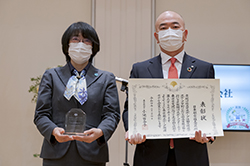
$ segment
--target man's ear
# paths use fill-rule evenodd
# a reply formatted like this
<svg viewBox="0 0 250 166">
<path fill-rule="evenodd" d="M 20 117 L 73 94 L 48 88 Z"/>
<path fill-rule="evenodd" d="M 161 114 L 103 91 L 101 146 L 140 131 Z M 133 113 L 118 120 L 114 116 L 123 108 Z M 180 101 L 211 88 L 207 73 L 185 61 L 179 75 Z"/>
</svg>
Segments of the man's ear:
<svg viewBox="0 0 250 166">
<path fill-rule="evenodd" d="M 184 42 L 185 41 L 187 41 L 188 30 L 186 29 L 185 28 L 183 35 Z"/>
<path fill-rule="evenodd" d="M 159 42 L 158 35 L 155 31 L 154 34 L 154 36 L 157 42 L 158 45 Z"/>
</svg>

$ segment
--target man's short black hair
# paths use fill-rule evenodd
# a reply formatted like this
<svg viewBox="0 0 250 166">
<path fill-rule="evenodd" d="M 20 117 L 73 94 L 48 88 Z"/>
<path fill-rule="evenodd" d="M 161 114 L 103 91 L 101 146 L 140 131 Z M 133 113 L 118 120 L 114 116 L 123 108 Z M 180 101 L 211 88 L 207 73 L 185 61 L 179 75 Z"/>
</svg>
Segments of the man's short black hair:
<svg viewBox="0 0 250 166">
<path fill-rule="evenodd" d="M 93 58 L 100 49 L 100 44 L 98 36 L 94 28 L 90 25 L 84 22 L 78 22 L 71 24 L 64 33 L 61 40 L 62 46 L 62 50 L 66 57 L 66 61 L 68 62 L 70 61 L 70 57 L 68 53 L 69 45 L 69 43 L 70 39 L 74 36 L 78 36 L 80 32 L 84 38 L 88 38 L 92 43 L 92 54 L 89 60 L 89 62 L 92 62 Z"/>
</svg>

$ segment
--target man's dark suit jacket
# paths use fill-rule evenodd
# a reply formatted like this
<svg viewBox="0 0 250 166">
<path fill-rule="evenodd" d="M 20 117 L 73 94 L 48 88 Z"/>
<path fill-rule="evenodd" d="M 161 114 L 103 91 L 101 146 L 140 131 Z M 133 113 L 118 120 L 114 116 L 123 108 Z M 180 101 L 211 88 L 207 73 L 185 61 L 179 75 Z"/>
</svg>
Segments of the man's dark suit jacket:
<svg viewBox="0 0 250 166">
<path fill-rule="evenodd" d="M 170 139 L 156 139 L 152 140 L 150 139 L 141 144 L 138 144 L 135 151 L 134 160 L 134 166 L 165 166 L 166 164 L 169 148 L 169 143 Z M 174 148 L 177 166 L 208 166 L 209 164 L 207 149 L 207 145 L 199 143 L 193 140 L 185 139 L 174 139 Z M 185 53 L 182 64 L 180 78 L 188 79 L 189 78 L 214 78 L 214 69 L 212 64 L 200 60 L 190 56 Z M 163 78 L 161 59 L 160 55 L 146 61 L 134 64 L 130 74 L 130 78 Z M 128 129 L 128 100 L 127 99 L 124 106 L 123 119 L 124 125 L 126 132 Z M 192 70 L 190 73 L 187 69 L 191 66 Z"/>
<path fill-rule="evenodd" d="M 88 100 L 82 105 L 73 97 L 68 101 L 64 96 L 65 87 L 71 75 L 71 73 L 67 63 L 64 67 L 60 67 L 47 70 L 44 74 L 40 84 L 34 122 L 40 132 L 44 137 L 40 158 L 53 159 L 57 159 L 63 157 L 70 145 L 71 141 L 63 143 L 57 142 L 52 134 L 53 128 L 58 127 L 65 128 L 65 114 L 72 108 L 81 108 L 87 114 L 86 130 L 93 128 L 100 128 L 103 132 L 104 135 L 97 140 L 90 143 L 76 141 L 77 148 L 81 157 L 86 160 L 97 162 L 108 162 L 108 147 L 107 142 L 112 135 L 116 128 L 120 119 L 120 112 L 118 96 L 116 84 L 114 75 L 111 73 L 97 69 L 91 65 L 85 76 L 87 85 Z"/>
</svg>

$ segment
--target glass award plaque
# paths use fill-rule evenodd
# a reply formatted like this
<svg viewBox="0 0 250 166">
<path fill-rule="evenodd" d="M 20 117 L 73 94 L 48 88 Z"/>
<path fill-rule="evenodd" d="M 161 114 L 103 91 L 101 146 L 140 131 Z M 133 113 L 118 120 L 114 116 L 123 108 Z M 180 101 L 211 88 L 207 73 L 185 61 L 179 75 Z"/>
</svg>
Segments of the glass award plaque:
<svg viewBox="0 0 250 166">
<path fill-rule="evenodd" d="M 85 131 L 86 117 L 86 113 L 81 109 L 77 108 L 73 108 L 66 114 L 65 127 L 65 135 L 83 135 L 84 129 Z"/>
</svg>

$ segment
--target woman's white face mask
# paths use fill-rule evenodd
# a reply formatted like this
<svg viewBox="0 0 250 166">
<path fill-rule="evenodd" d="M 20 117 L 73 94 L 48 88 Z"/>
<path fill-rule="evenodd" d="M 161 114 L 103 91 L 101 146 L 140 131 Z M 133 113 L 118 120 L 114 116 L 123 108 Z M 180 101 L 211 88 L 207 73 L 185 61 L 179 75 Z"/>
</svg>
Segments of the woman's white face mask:
<svg viewBox="0 0 250 166">
<path fill-rule="evenodd" d="M 178 30 L 174 30 L 170 28 L 166 30 L 162 30 L 158 32 L 159 45 L 165 50 L 170 52 L 178 50 L 183 44 L 183 31 L 179 29 Z"/>
<path fill-rule="evenodd" d="M 86 45 L 85 43 L 81 42 L 77 43 L 69 43 L 69 48 L 68 52 L 71 59 L 72 60 L 77 64 L 83 64 L 89 60 L 91 55 L 92 55 L 92 46 L 90 45 Z"/>
</svg>

